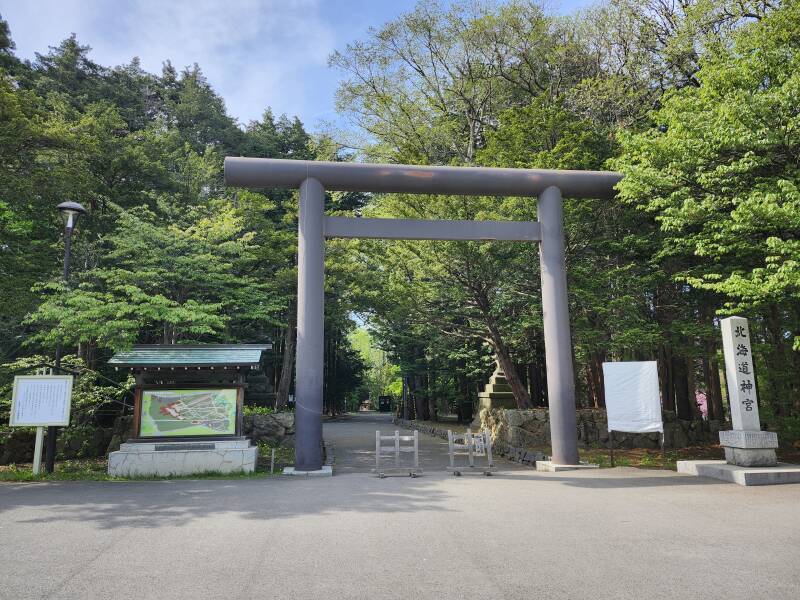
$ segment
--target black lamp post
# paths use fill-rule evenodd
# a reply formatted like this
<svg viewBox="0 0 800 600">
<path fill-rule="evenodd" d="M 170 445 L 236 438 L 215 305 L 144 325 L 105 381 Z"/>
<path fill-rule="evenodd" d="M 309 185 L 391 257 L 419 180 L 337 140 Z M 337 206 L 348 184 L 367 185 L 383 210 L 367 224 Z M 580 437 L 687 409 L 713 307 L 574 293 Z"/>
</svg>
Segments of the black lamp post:
<svg viewBox="0 0 800 600">
<path fill-rule="evenodd" d="M 79 217 L 87 212 L 85 208 L 80 204 L 75 202 L 68 201 L 62 203 L 57 206 L 63 220 L 65 228 L 64 233 L 64 240 L 65 250 L 63 266 L 63 280 L 67 284 L 69 273 L 69 266 L 71 254 L 71 238 Z M 48 426 L 47 437 L 45 463 L 45 469 L 47 473 L 52 473 L 54 469 L 56 450 L 56 436 L 57 428 L 54 426 Z M 62 350 L 60 339 L 56 345 L 54 366 L 56 371 L 60 371 Z"/>
</svg>

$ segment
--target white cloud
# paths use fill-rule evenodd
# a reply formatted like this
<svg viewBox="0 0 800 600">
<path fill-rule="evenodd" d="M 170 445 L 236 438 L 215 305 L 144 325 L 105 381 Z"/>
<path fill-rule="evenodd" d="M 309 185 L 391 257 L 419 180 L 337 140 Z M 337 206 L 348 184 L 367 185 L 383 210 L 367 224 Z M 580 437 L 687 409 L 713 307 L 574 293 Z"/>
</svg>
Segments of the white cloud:
<svg viewBox="0 0 800 600">
<path fill-rule="evenodd" d="M 0 2 L 0 12 L 9 23 L 20 55 L 32 59 L 34 51 L 42 52 L 74 32 L 81 43 L 91 45 L 93 60 L 111 66 L 128 62 L 137 55 L 146 71 L 160 72 L 162 62 L 169 58 L 178 69 L 198 62 L 213 87 L 225 98 L 230 113 L 243 121 L 258 118 L 268 105 L 277 113 L 297 114 L 306 120 L 312 120 L 332 103 L 333 90 L 315 89 L 314 81 L 331 82 L 325 62 L 335 46 L 335 36 L 320 14 L 320 0 L 240 0 L 228 2 L 217 0 L 135 0 L 130 2 L 63 0 L 59 1 Z"/>
</svg>

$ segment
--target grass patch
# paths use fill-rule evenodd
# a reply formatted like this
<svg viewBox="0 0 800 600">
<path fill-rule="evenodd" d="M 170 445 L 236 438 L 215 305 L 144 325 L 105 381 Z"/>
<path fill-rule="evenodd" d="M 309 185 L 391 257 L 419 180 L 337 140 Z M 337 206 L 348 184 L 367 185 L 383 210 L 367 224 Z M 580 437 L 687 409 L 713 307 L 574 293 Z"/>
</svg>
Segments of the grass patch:
<svg viewBox="0 0 800 600">
<path fill-rule="evenodd" d="M 677 471 L 677 460 L 719 459 L 724 457 L 724 451 L 718 446 L 700 446 L 680 449 L 668 449 L 663 453 L 659 450 L 637 448 L 633 449 L 614 449 L 614 466 L 630 467 L 646 469 L 659 469 Z M 611 468 L 609 449 L 597 447 L 593 448 L 580 450 L 580 460 L 597 464 L 602 468 Z"/>
<path fill-rule="evenodd" d="M 40 475 L 34 475 L 32 471 L 32 463 L 27 463 L 4 465 L 0 466 L 0 481 L 13 481 L 17 482 L 34 481 L 70 481 L 74 480 L 93 481 L 101 481 L 115 479 L 107 475 L 107 459 L 90 459 L 57 461 L 55 471 L 51 474 L 45 474 L 43 464 Z"/>
<path fill-rule="evenodd" d="M 170 480 L 223 480 L 254 479 L 270 477 L 270 464 L 272 447 L 266 444 L 259 444 L 259 449 L 255 472 L 249 473 L 227 473 L 211 472 L 188 475 L 127 477 L 114 477 L 107 474 L 107 458 L 101 458 L 57 461 L 53 474 L 45 474 L 43 468 L 39 475 L 32 474 L 32 463 L 0 465 L 0 481 L 11 482 L 87 481 L 147 481 Z M 274 475 L 281 475 L 284 467 L 294 463 L 294 448 L 276 447 L 275 452 L 275 468 Z"/>
<path fill-rule="evenodd" d="M 637 468 L 677 470 L 677 460 L 719 460 L 724 459 L 724 449 L 717 444 L 687 447 L 678 449 L 668 449 L 662 454 L 661 450 L 643 449 L 614 449 L 615 466 L 628 466 Z M 598 464 L 602 467 L 610 467 L 609 452 L 607 448 L 598 447 L 580 450 L 581 460 Z M 800 452 L 797 448 L 785 447 L 777 450 L 778 459 L 782 462 L 795 463 L 800 462 Z"/>
<path fill-rule="evenodd" d="M 268 415 L 273 414 L 276 412 L 273 408 L 261 406 L 254 406 L 245 405 L 243 408 L 243 416 L 260 415 Z"/>
</svg>

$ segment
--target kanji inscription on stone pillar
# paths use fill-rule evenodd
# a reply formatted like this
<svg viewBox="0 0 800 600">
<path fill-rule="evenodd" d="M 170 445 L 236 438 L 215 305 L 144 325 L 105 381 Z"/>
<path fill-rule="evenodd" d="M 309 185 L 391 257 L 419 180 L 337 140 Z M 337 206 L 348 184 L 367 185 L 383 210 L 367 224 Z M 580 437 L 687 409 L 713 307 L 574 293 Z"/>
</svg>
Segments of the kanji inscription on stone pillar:
<svg viewBox="0 0 800 600">
<path fill-rule="evenodd" d="M 731 417 L 733 429 L 738 430 L 758 431 L 761 429 L 757 401 L 757 395 L 753 365 L 751 342 L 747 319 L 740 317 L 729 317 L 721 321 L 721 328 L 726 369 L 726 377 L 730 402 Z"/>
</svg>

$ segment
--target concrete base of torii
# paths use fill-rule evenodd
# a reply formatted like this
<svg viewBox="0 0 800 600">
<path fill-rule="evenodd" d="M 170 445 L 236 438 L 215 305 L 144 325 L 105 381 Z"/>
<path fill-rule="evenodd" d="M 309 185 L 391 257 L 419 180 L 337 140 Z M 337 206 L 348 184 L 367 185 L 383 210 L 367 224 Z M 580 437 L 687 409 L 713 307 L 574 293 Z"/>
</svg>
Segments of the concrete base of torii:
<svg viewBox="0 0 800 600">
<path fill-rule="evenodd" d="M 288 476 L 318 477 L 329 477 L 333 475 L 332 466 L 328 465 L 323 465 L 320 470 L 306 471 L 298 470 L 294 467 L 285 467 L 283 471 L 283 475 Z"/>
<path fill-rule="evenodd" d="M 595 469 L 599 468 L 598 464 L 587 463 L 571 464 L 558 464 L 551 461 L 536 461 L 536 470 L 542 472 L 557 472 L 578 470 Z"/>
</svg>

